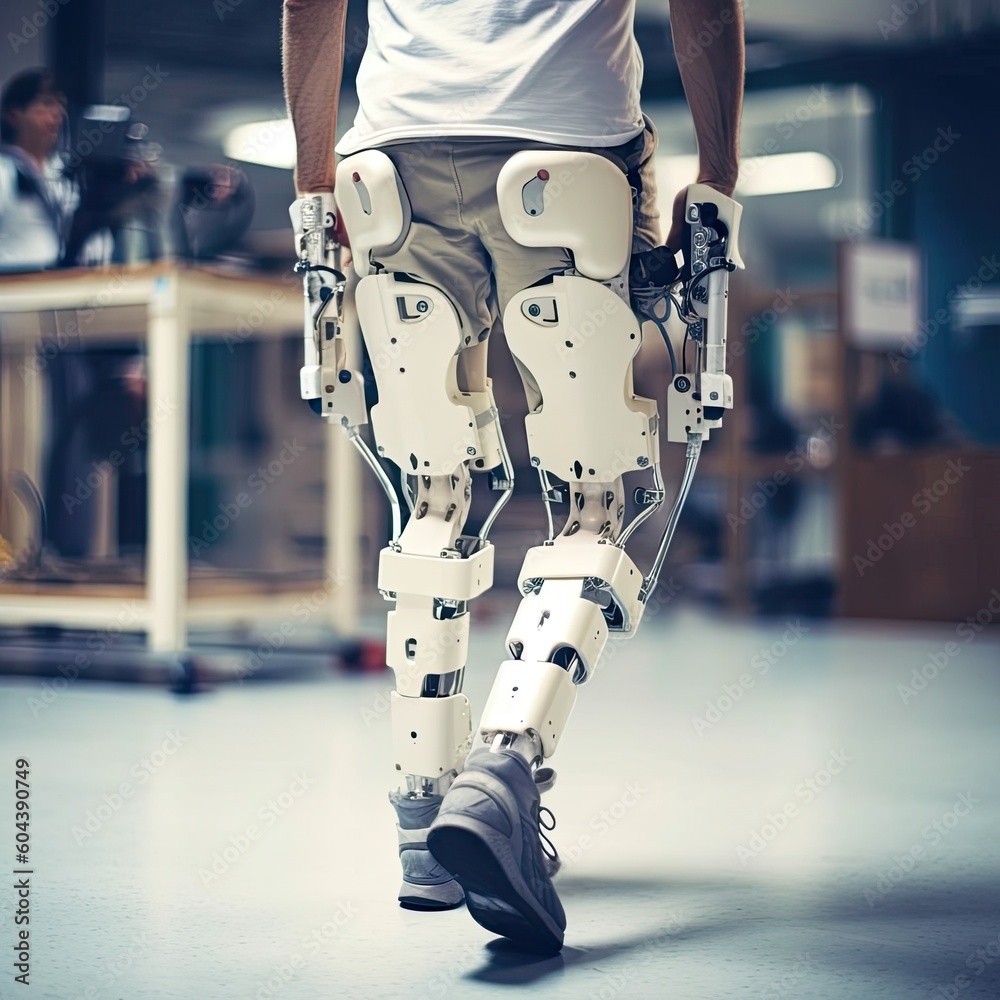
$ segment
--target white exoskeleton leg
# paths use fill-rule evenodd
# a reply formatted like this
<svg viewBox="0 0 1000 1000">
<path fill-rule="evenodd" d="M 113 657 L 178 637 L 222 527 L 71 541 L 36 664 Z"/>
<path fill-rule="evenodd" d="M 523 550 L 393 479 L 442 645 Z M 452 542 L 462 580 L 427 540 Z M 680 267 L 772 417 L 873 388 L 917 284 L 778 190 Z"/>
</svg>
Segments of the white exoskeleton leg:
<svg viewBox="0 0 1000 1000">
<path fill-rule="evenodd" d="M 464 344 L 458 313 L 445 291 L 406 276 L 382 271 L 371 262 L 401 244 L 410 226 L 409 203 L 391 160 L 379 150 L 368 150 L 341 161 L 337 174 L 337 204 L 351 238 L 354 265 L 360 277 L 354 298 L 379 397 L 370 414 L 378 459 L 357 436 L 358 413 L 337 399 L 356 378 L 341 376 L 340 355 L 330 367 L 323 363 L 338 335 L 320 341 L 322 379 L 319 384 L 325 415 L 345 414 L 341 420 L 380 477 L 394 507 L 394 536 L 379 557 L 379 590 L 396 605 L 387 618 L 387 663 L 395 672 L 396 690 L 391 697 L 394 762 L 407 792 L 417 795 L 442 795 L 462 765 L 472 739 L 469 702 L 461 692 L 468 647 L 469 602 L 493 584 L 493 550 L 486 534 L 513 488 L 513 473 L 500 432 L 499 417 L 488 380 L 484 391 L 462 392 L 457 379 L 458 355 Z M 502 494 L 477 535 L 463 535 L 470 503 L 473 473 L 490 473 L 490 485 Z M 378 460 L 387 458 L 399 468 L 411 516 L 400 532 L 399 501 Z"/>
<path fill-rule="evenodd" d="M 675 377 L 670 391 L 677 394 L 687 379 L 688 409 L 696 396 L 702 420 L 676 423 L 672 402 L 668 409 L 668 437 L 688 444 L 688 464 L 651 573 L 643 574 L 623 548 L 633 529 L 664 501 L 659 462 L 659 420 L 655 402 L 633 393 L 632 360 L 640 345 L 641 329 L 629 296 L 632 202 L 628 180 L 616 164 L 601 155 L 567 150 L 541 150 L 516 153 L 503 168 L 496 184 L 503 223 L 512 237 L 525 246 L 565 246 L 573 256 L 573 270 L 515 294 L 504 311 L 504 325 L 510 350 L 533 381 L 539 400 L 525 420 L 532 465 L 537 468 L 550 518 L 550 539 L 528 551 L 519 580 L 524 597 L 507 636 L 508 659 L 503 662 L 479 726 L 480 737 L 499 749 L 529 740 L 538 756 L 549 757 L 556 750 L 574 703 L 577 685 L 591 678 L 611 631 L 634 632 L 656 582 L 692 477 L 703 437 L 721 422 L 722 408 L 732 405 L 731 380 L 724 374 L 726 274 L 734 265 L 740 206 L 709 188 L 689 189 L 692 248 L 710 247 L 710 253 L 689 255 L 695 271 L 686 290 L 694 295 L 683 317 L 690 326 L 702 323 L 698 370 Z M 629 526 L 624 526 L 625 497 L 621 476 L 641 470 L 652 474 L 652 488 L 636 491 L 643 508 Z M 552 529 L 552 502 L 559 498 L 569 505 L 560 533 Z M 552 488 L 551 476 L 565 482 L 565 490 Z M 707 277 L 706 296 L 698 292 Z"/>
</svg>

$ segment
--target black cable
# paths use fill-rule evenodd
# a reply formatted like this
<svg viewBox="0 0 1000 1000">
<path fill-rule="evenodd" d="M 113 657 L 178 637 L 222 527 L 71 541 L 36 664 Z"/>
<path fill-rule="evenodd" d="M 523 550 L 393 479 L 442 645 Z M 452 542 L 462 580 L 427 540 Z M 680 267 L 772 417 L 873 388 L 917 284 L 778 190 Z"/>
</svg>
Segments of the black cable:
<svg viewBox="0 0 1000 1000">
<path fill-rule="evenodd" d="M 294 269 L 296 273 L 300 274 L 313 271 L 321 271 L 333 274 L 338 282 L 346 282 L 346 276 L 341 272 L 328 266 L 314 264 L 304 259 L 296 262 Z"/>
<path fill-rule="evenodd" d="M 697 285 L 705 278 L 711 274 L 723 270 L 731 272 L 736 270 L 736 265 L 728 260 L 722 264 L 709 267 L 705 269 L 689 282 L 685 290 L 685 294 L 684 305 L 686 313 L 691 314 L 692 310 L 690 305 L 693 292 Z"/>
<path fill-rule="evenodd" d="M 659 330 L 666 346 L 670 359 L 673 379 L 677 373 L 676 357 L 665 324 L 670 315 L 671 304 L 670 289 L 666 286 L 632 288 L 632 293 L 637 309 L 641 316 L 653 322 Z M 662 301 L 666 303 L 666 310 L 662 317 L 658 316 L 654 310 L 657 303 Z"/>
<path fill-rule="evenodd" d="M 667 331 L 664 324 L 658 319 L 654 317 L 653 321 L 660 331 L 666 346 L 670 359 L 672 374 L 672 378 L 677 375 L 677 365 L 674 350 Z"/>
</svg>

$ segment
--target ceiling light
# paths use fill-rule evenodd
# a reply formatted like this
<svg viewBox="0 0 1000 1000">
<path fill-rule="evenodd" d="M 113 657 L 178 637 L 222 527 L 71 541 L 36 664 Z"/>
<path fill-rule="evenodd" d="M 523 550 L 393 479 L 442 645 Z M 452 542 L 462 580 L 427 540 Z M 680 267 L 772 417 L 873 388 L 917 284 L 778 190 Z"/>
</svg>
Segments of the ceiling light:
<svg viewBox="0 0 1000 1000">
<path fill-rule="evenodd" d="M 738 200 L 745 197 L 780 194 L 828 189 L 836 186 L 839 182 L 837 165 L 830 157 L 822 153 L 811 151 L 757 156 L 741 161 L 735 196 Z M 671 200 L 675 193 L 695 181 L 698 171 L 698 156 L 691 154 L 670 155 L 661 153 L 656 156 L 656 176 L 661 196 Z"/>
<path fill-rule="evenodd" d="M 822 153 L 809 151 L 759 156 L 741 161 L 735 197 L 770 195 L 820 190 L 835 187 L 838 182 L 838 168 L 830 157 Z"/>
<path fill-rule="evenodd" d="M 285 119 L 251 122 L 233 128 L 224 139 L 223 148 L 225 155 L 231 159 L 283 169 L 291 169 L 295 167 L 296 153 L 294 133 L 290 119 Z"/>
</svg>

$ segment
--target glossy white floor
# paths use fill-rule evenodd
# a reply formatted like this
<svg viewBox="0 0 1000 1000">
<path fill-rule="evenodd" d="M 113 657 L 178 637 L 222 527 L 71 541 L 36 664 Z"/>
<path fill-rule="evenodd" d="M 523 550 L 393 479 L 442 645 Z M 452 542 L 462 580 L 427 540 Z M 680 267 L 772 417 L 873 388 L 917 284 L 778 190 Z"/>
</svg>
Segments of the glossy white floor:
<svg viewBox="0 0 1000 1000">
<path fill-rule="evenodd" d="M 48 681 L 0 682 L 0 757 L 8 771 L 1 813 L 4 870 L 13 870 L 12 771 L 19 755 L 31 761 L 31 986 L 23 990 L 13 980 L 13 876 L 2 878 L 0 996 L 100 1000 L 104 998 L 408 998 L 543 995 L 548 998 L 963 998 L 1000 996 L 1000 635 L 987 631 L 966 643 L 954 627 L 827 626 L 811 623 L 729 624 L 689 612 L 662 612 L 582 690 L 568 736 L 554 760 L 560 779 L 546 799 L 559 821 L 554 837 L 567 863 L 557 882 L 570 920 L 560 957 L 533 960 L 495 942 L 463 910 L 425 916 L 396 908 L 395 830 L 385 791 L 392 780 L 386 700 L 389 675 L 280 684 L 254 682 L 182 700 L 156 689 L 78 682 L 43 700 Z M 479 629 L 466 690 L 481 707 L 504 634 L 499 620 Z"/>
</svg>

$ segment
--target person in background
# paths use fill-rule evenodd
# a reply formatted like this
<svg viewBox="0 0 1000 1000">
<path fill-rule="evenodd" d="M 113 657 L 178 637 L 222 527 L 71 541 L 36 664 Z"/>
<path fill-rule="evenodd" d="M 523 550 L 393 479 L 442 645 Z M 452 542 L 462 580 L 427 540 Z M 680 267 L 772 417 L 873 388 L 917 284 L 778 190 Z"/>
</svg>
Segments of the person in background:
<svg viewBox="0 0 1000 1000">
<path fill-rule="evenodd" d="M 0 259 L 0 271 L 25 271 L 52 268 L 59 264 L 71 218 L 78 202 L 77 186 L 64 175 L 57 147 L 65 119 L 65 99 L 56 91 L 52 74 L 44 69 L 29 69 L 8 80 L 0 96 Z"/>
</svg>

